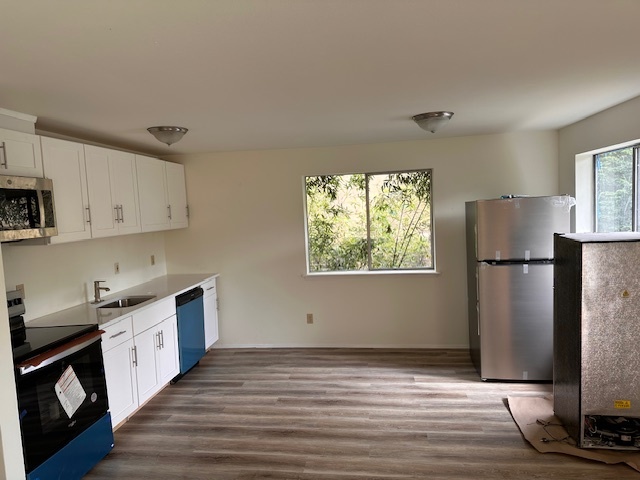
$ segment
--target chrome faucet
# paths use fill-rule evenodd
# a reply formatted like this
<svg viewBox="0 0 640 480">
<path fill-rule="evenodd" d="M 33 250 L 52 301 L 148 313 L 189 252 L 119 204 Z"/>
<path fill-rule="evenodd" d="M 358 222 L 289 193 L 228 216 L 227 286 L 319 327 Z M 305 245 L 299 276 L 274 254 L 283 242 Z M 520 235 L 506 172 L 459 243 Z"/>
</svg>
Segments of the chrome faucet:
<svg viewBox="0 0 640 480">
<path fill-rule="evenodd" d="M 111 289 L 107 287 L 101 287 L 99 283 L 106 282 L 102 280 L 99 281 L 94 281 L 94 300 L 92 303 L 96 304 L 101 302 L 101 296 L 100 291 L 103 290 L 107 292 Z"/>
</svg>

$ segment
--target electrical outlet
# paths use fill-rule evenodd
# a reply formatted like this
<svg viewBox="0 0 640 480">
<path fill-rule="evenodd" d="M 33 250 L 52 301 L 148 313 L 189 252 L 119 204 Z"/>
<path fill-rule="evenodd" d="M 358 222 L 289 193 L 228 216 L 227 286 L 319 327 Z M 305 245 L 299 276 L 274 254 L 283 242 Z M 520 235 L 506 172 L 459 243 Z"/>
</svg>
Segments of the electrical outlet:
<svg viewBox="0 0 640 480">
<path fill-rule="evenodd" d="M 16 290 L 21 291 L 22 293 L 22 297 L 26 299 L 25 288 L 24 284 L 18 284 L 20 285 L 16 285 Z"/>
<path fill-rule="evenodd" d="M 119 262 L 115 262 L 114 267 L 115 274 L 119 274 L 120 272 Z"/>
<path fill-rule="evenodd" d="M 307 324 L 313 324 L 314 320 L 313 318 L 313 314 L 311 313 L 307 313 L 306 317 L 307 321 Z"/>
<path fill-rule="evenodd" d="M 150 257 L 150 261 L 152 266 L 155 265 L 155 255 L 151 255 Z"/>
</svg>

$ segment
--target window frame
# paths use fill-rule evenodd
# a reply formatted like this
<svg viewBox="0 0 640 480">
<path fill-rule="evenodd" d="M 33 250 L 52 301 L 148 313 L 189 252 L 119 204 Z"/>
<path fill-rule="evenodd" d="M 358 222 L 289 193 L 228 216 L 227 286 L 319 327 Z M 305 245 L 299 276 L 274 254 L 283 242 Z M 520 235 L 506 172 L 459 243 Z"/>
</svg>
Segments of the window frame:
<svg viewBox="0 0 640 480">
<path fill-rule="evenodd" d="M 415 168 L 411 169 L 372 171 L 359 171 L 335 173 L 327 173 L 302 176 L 303 207 L 304 213 L 305 253 L 306 276 L 359 275 L 434 274 L 438 273 L 436 269 L 435 225 L 434 218 L 434 168 Z M 430 188 L 430 200 L 429 204 L 430 214 L 429 218 L 431 267 L 420 267 L 375 269 L 371 268 L 372 263 L 370 197 L 368 176 L 414 173 L 417 172 L 429 172 L 431 181 Z M 330 176 L 346 176 L 350 175 L 365 175 L 366 226 L 367 240 L 367 270 L 345 270 L 311 271 L 310 264 L 309 225 L 306 182 L 307 178 Z"/>
<path fill-rule="evenodd" d="M 608 153 L 631 148 L 633 152 L 632 180 L 631 217 L 631 231 L 636 232 L 640 231 L 640 209 L 638 205 L 640 198 L 640 186 L 638 186 L 640 162 L 640 143 L 634 142 L 627 145 L 623 145 L 596 152 L 592 156 L 592 170 L 593 188 L 592 197 L 593 201 L 592 220 L 592 228 L 593 232 L 598 232 L 598 208 L 599 210 L 597 185 L 598 183 L 597 157 Z M 601 232 L 604 233 L 612 233 L 610 232 Z"/>
</svg>

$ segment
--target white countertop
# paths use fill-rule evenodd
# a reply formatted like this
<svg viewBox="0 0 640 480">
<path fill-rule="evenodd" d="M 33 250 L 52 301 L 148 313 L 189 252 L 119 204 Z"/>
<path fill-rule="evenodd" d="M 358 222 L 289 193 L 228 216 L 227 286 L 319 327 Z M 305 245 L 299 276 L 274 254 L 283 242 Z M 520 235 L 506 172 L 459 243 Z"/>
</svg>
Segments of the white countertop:
<svg viewBox="0 0 640 480">
<path fill-rule="evenodd" d="M 26 327 L 38 327 L 68 325 L 96 324 L 104 326 L 120 318 L 145 309 L 155 302 L 171 296 L 175 296 L 201 284 L 210 279 L 218 276 L 218 274 L 175 274 L 158 277 L 148 282 L 103 297 L 101 304 L 127 296 L 148 295 L 155 295 L 155 298 L 135 306 L 125 308 L 99 309 L 94 304 L 86 303 L 28 321 Z"/>
</svg>

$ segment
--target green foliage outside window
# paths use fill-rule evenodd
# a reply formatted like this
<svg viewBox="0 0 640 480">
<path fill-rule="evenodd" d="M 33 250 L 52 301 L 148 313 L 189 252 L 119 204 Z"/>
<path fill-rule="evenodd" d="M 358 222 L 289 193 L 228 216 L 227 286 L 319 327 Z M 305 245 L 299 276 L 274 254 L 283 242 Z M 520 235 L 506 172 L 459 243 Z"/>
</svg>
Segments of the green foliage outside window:
<svg viewBox="0 0 640 480">
<path fill-rule="evenodd" d="M 629 232 L 634 230 L 634 211 L 633 207 L 634 189 L 634 147 L 629 147 L 595 155 L 595 186 L 596 232 Z"/>
<path fill-rule="evenodd" d="M 333 175 L 305 177 L 306 193 L 309 272 L 384 270 L 415 269 L 433 269 L 431 201 L 431 170 L 374 174 Z"/>
</svg>

